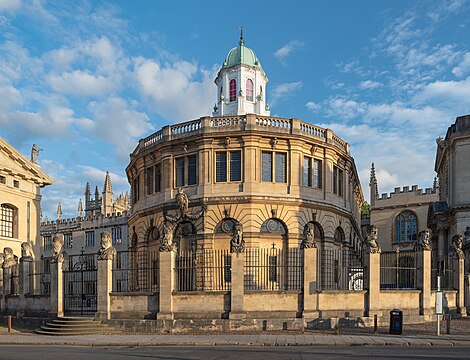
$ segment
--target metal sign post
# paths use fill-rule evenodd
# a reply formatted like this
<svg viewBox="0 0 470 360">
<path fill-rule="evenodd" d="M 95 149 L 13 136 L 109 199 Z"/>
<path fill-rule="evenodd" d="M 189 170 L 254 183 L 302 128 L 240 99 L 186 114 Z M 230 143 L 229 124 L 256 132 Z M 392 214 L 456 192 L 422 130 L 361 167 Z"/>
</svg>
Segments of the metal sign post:
<svg viewBox="0 0 470 360">
<path fill-rule="evenodd" d="M 443 294 L 440 287 L 440 282 L 441 278 L 439 275 L 437 278 L 437 287 L 435 305 L 435 310 L 437 317 L 437 336 L 440 336 L 440 317 L 443 313 Z"/>
</svg>

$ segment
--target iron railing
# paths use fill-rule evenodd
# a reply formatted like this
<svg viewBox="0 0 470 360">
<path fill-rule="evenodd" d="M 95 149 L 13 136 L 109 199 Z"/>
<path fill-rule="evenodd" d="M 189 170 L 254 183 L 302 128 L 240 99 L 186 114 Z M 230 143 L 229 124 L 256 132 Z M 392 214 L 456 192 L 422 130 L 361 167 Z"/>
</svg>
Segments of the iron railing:
<svg viewBox="0 0 470 360">
<path fill-rule="evenodd" d="M 11 270 L 10 275 L 10 294 L 13 295 L 19 295 L 19 264 L 15 264 L 10 267 Z"/>
<path fill-rule="evenodd" d="M 112 275 L 113 279 L 113 292 L 155 292 L 159 290 L 159 251 L 122 251 L 117 253 L 113 263 Z"/>
<path fill-rule="evenodd" d="M 231 255 L 228 250 L 202 249 L 201 250 L 181 252 L 176 255 L 175 265 L 176 291 L 229 291 L 231 288 Z"/>
<path fill-rule="evenodd" d="M 452 256 L 448 256 L 439 261 L 437 252 L 433 253 L 431 259 L 431 289 L 436 290 L 437 288 L 437 276 L 441 275 L 440 288 L 445 290 L 454 289 L 454 273 L 455 275 L 454 266 L 454 260 Z"/>
<path fill-rule="evenodd" d="M 380 253 L 380 285 L 381 289 L 416 289 L 417 281 L 417 253 L 414 251 L 390 251 Z"/>
<path fill-rule="evenodd" d="M 244 286 L 245 290 L 260 291 L 301 290 L 303 283 L 303 260 L 302 251 L 298 248 L 279 249 L 275 248 L 248 248 L 245 252 L 244 277 Z"/>
<path fill-rule="evenodd" d="M 51 258 L 46 258 L 42 257 L 40 260 L 36 260 L 29 263 L 30 265 L 28 277 L 29 283 L 29 290 L 30 294 L 43 295 L 50 294 L 51 286 L 50 288 L 51 274 Z"/>
<path fill-rule="evenodd" d="M 363 290 L 365 287 L 364 264 L 362 252 L 356 252 L 349 248 L 340 248 L 338 249 L 324 249 L 318 252 L 320 268 L 320 272 L 318 288 L 321 290 Z"/>
</svg>

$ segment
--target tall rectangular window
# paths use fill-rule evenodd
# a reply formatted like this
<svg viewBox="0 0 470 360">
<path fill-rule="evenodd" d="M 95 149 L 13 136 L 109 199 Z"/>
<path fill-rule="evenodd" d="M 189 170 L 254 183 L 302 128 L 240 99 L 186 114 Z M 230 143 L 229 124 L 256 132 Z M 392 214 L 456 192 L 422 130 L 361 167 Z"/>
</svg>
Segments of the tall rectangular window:
<svg viewBox="0 0 470 360">
<path fill-rule="evenodd" d="M 153 194 L 154 178 L 154 167 L 152 166 L 153 167 L 148 167 L 146 171 L 147 187 L 147 195 L 149 195 Z"/>
<path fill-rule="evenodd" d="M 276 153 L 275 156 L 275 168 L 276 166 L 275 173 L 275 181 L 278 182 L 282 183 L 286 183 L 286 164 L 287 154 L 285 153 Z"/>
<path fill-rule="evenodd" d="M 160 192 L 161 190 L 161 164 L 157 164 L 155 167 L 155 192 Z"/>
<path fill-rule="evenodd" d="M 155 165 L 155 192 L 159 192 L 162 191 L 162 167 L 159 163 L 158 165 Z"/>
<path fill-rule="evenodd" d="M 184 186 L 185 182 L 185 159 L 183 158 L 179 158 L 177 159 L 176 160 L 176 187 Z"/>
<path fill-rule="evenodd" d="M 309 157 L 304 157 L 304 168 L 303 185 L 306 186 L 312 186 L 311 167 L 311 158 Z"/>
<path fill-rule="evenodd" d="M 262 181 L 265 182 L 272 182 L 272 153 L 270 152 L 262 152 Z"/>
<path fill-rule="evenodd" d="M 197 165 L 196 156 L 195 154 L 187 157 L 188 161 L 188 185 L 195 185 L 197 182 Z"/>
<path fill-rule="evenodd" d="M 122 243 L 122 230 L 120 226 L 116 226 L 118 227 L 113 227 L 111 228 L 112 242 L 113 245 Z"/>
<path fill-rule="evenodd" d="M 51 250 L 52 246 L 52 236 L 50 235 L 44 235 L 43 238 L 43 246 L 44 250 Z"/>
<path fill-rule="evenodd" d="M 322 187 L 322 160 L 314 159 L 313 168 L 313 187 L 319 189 L 323 188 Z"/>
<path fill-rule="evenodd" d="M 230 181 L 241 181 L 241 151 L 233 151 L 231 152 L 230 153 Z"/>
<path fill-rule="evenodd" d="M 227 180 L 227 153 L 225 152 L 217 152 L 216 155 L 216 182 L 226 182 Z"/>
<path fill-rule="evenodd" d="M 334 193 L 340 196 L 343 196 L 343 188 L 344 184 L 343 179 L 344 175 L 344 171 L 338 167 L 334 165 L 333 168 L 333 193 Z"/>
<path fill-rule="evenodd" d="M 138 174 L 133 180 L 132 190 L 132 194 L 133 204 L 134 204 L 139 200 L 140 192 L 140 178 Z"/>
<path fill-rule="evenodd" d="M 85 247 L 93 247 L 95 244 L 95 235 L 94 231 L 86 231 L 85 234 Z"/>
<path fill-rule="evenodd" d="M 344 173 L 342 169 L 338 169 L 338 194 L 339 196 L 343 196 L 343 181 Z"/>
<path fill-rule="evenodd" d="M 2 203 L 0 210 L 1 211 L 0 216 L 0 236 L 13 238 L 14 232 L 14 209 L 10 206 L 3 204 Z"/>
<path fill-rule="evenodd" d="M 337 194 L 338 192 L 338 168 L 335 166 L 333 166 L 333 193 Z"/>
<path fill-rule="evenodd" d="M 65 233 L 64 236 L 64 247 L 67 248 L 72 248 L 73 246 L 73 240 L 72 233 Z"/>
</svg>

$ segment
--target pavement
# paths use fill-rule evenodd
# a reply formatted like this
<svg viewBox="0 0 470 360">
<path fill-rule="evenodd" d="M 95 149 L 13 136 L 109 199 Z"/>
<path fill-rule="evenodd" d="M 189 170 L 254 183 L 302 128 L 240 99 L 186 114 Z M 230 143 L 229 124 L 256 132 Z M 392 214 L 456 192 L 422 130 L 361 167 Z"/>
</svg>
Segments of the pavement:
<svg viewBox="0 0 470 360">
<path fill-rule="evenodd" d="M 58 345 L 81 346 L 99 346 L 104 347 L 117 346 L 121 347 L 126 346 L 132 347 L 137 346 L 307 346 L 432 346 L 470 346 L 470 336 L 458 335 L 424 336 L 378 335 L 290 334 L 270 334 L 266 332 L 259 334 L 238 334 L 234 333 L 226 334 L 148 335 L 134 334 L 130 335 L 122 334 L 67 336 L 53 336 L 39 335 L 32 333 L 15 331 L 8 333 L 4 328 L 0 330 L 0 346 L 11 345 L 40 345 L 51 346 Z"/>
</svg>

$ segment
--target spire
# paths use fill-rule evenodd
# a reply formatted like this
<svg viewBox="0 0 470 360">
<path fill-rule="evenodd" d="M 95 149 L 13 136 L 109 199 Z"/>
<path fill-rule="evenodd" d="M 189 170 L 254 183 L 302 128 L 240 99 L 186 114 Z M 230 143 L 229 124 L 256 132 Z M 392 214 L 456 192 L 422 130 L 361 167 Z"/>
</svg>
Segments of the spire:
<svg viewBox="0 0 470 360">
<path fill-rule="evenodd" d="M 78 207 L 77 209 L 79 218 L 80 217 L 82 217 L 83 209 L 82 201 L 83 200 L 79 199 Z"/>
<path fill-rule="evenodd" d="M 62 215 L 62 213 L 61 204 L 59 200 L 57 208 L 57 219 L 60 220 Z"/>
<path fill-rule="evenodd" d="M 241 26 L 240 28 L 240 39 L 239 44 L 240 46 L 244 46 L 243 32 L 243 28 Z"/>
<path fill-rule="evenodd" d="M 95 188 L 95 201 L 98 201 L 100 199 L 98 187 L 97 185 Z"/>
<path fill-rule="evenodd" d="M 438 178 L 436 177 L 434 177 L 433 184 L 433 192 L 437 192 L 439 189 L 439 185 Z"/>
<path fill-rule="evenodd" d="M 112 186 L 110 176 L 108 171 L 106 171 L 105 180 L 103 189 L 103 193 L 108 192 L 108 193 L 112 193 Z"/>
<path fill-rule="evenodd" d="M 373 161 L 371 165 L 370 177 L 370 181 L 369 186 L 372 186 L 372 184 L 377 184 L 376 174 L 375 171 L 375 166 Z"/>
<path fill-rule="evenodd" d="M 369 185 L 370 189 L 370 204 L 371 206 L 375 206 L 375 201 L 378 197 L 378 184 L 375 171 L 375 166 L 373 162 L 371 166 L 370 177 L 370 181 Z"/>
<path fill-rule="evenodd" d="M 88 201 L 89 201 L 91 194 L 90 186 L 89 182 L 86 183 L 85 196 L 85 200 Z"/>
</svg>

